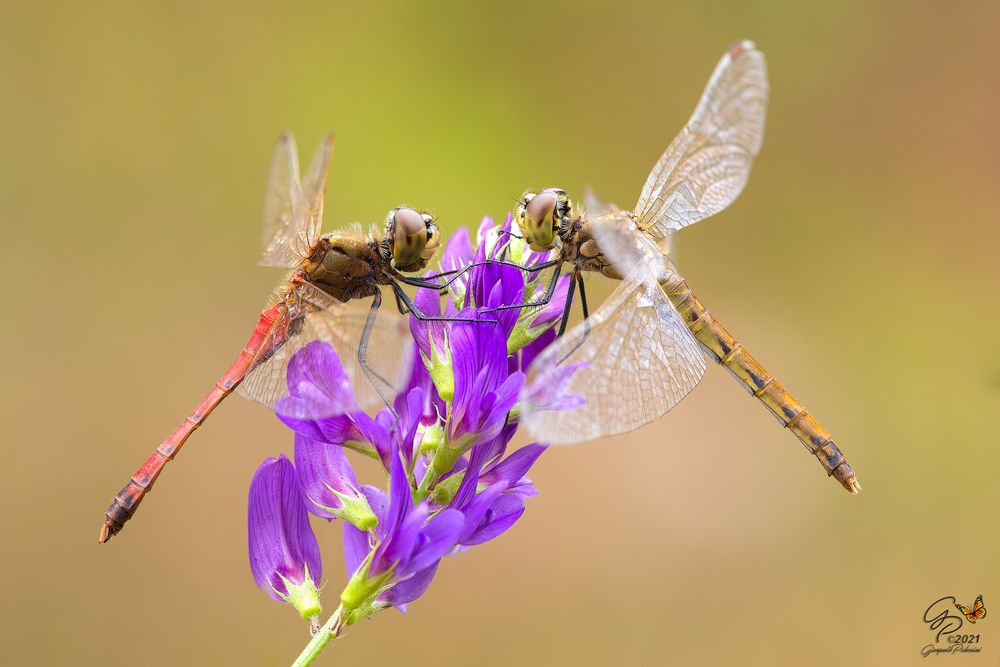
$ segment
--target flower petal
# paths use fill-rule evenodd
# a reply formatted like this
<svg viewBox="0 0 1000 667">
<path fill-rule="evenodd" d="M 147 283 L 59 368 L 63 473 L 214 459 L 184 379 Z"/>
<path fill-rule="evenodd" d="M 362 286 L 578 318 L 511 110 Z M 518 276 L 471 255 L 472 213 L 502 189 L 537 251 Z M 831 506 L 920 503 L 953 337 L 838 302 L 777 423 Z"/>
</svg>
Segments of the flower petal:
<svg viewBox="0 0 1000 667">
<path fill-rule="evenodd" d="M 521 496 L 508 493 L 504 493 L 494 502 L 489 511 L 487 519 L 479 529 L 469 537 L 463 540 L 462 544 L 466 546 L 481 544 L 497 537 L 514 525 L 524 512 L 524 504 Z"/>
<path fill-rule="evenodd" d="M 507 483 L 502 481 L 494 484 L 474 496 L 462 509 L 464 517 L 463 528 L 459 541 L 462 545 L 467 545 L 472 537 L 483 527 L 487 519 L 487 513 L 498 498 L 507 489 Z"/>
<path fill-rule="evenodd" d="M 535 358 L 556 339 L 556 327 L 550 327 L 543 332 L 536 338 L 525 346 L 521 351 L 520 368 L 523 372 L 527 372 Z"/>
<path fill-rule="evenodd" d="M 531 326 L 534 328 L 557 321 L 561 318 L 567 306 L 567 298 L 569 282 L 572 278 L 569 274 L 561 276 L 549 301 L 532 321 Z M 538 288 L 543 291 L 547 288 L 547 285 L 543 285 Z"/>
<path fill-rule="evenodd" d="M 545 410 L 572 410 L 581 407 L 584 403 L 584 399 L 581 395 L 571 393 L 568 388 L 573 375 L 577 369 L 587 367 L 587 363 L 576 363 L 558 367 L 546 368 L 540 371 L 530 384 L 526 385 L 522 395 L 521 406 L 522 413 L 529 413 Z"/>
<path fill-rule="evenodd" d="M 408 579 L 397 584 L 379 595 L 377 599 L 387 603 L 401 611 L 405 611 L 407 604 L 414 601 L 424 594 L 433 580 L 440 561 L 436 561 L 433 565 L 418 572 Z"/>
<path fill-rule="evenodd" d="M 327 511 L 323 507 L 339 509 L 344 505 L 332 490 L 345 495 L 358 497 L 360 493 L 356 475 L 342 447 L 302 436 L 297 433 L 294 439 L 294 456 L 299 483 L 306 498 L 308 510 L 317 516 L 330 520 L 337 516 Z"/>
<path fill-rule="evenodd" d="M 470 242 L 468 228 L 462 227 L 451 234 L 443 252 L 440 263 L 443 271 L 454 271 L 463 268 L 472 262 L 474 252 Z"/>
<path fill-rule="evenodd" d="M 317 541 L 309 524 L 308 515 L 299 487 L 294 466 L 288 458 L 283 456 L 266 459 L 258 468 L 251 482 L 248 497 L 248 547 L 251 571 L 257 585 L 277 601 L 288 592 L 282 580 L 282 576 L 295 584 L 304 583 L 307 570 L 314 583 L 322 580 L 322 563 Z"/>
<path fill-rule="evenodd" d="M 323 340 L 316 340 L 307 344 L 295 353 L 289 363 L 286 374 L 290 397 L 315 399 L 318 394 L 307 394 L 309 387 L 315 388 L 329 403 L 327 414 L 354 411 L 358 409 L 354 399 L 350 380 L 333 346 Z"/>
<path fill-rule="evenodd" d="M 480 476 L 480 483 L 491 484 L 503 480 L 511 487 L 523 478 L 541 455 L 548 448 L 538 443 L 534 443 L 520 448 L 498 463 L 494 465 Z"/>
<path fill-rule="evenodd" d="M 399 576 L 410 576 L 433 565 L 453 549 L 457 542 L 464 525 L 464 518 L 461 512 L 451 509 L 446 509 L 437 513 L 423 528 L 420 533 L 420 540 L 417 548 L 411 556 L 406 568 L 399 572 Z"/>
</svg>

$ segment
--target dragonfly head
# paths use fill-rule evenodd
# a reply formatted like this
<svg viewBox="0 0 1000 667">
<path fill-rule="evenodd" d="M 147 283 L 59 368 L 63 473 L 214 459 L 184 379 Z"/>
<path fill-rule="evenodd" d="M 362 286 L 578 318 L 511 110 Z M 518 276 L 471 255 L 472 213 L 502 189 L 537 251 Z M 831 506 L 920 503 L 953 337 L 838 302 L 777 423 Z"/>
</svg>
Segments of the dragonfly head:
<svg viewBox="0 0 1000 667">
<path fill-rule="evenodd" d="M 529 191 L 523 194 L 521 202 L 515 211 L 515 218 L 522 234 L 532 250 L 542 252 L 550 250 L 555 246 L 557 233 L 562 223 L 569 218 L 572 208 L 571 200 L 564 190 L 557 188 L 548 188 L 537 193 Z"/>
<path fill-rule="evenodd" d="M 431 215 L 408 207 L 399 207 L 390 211 L 386 220 L 386 233 L 392 254 L 393 262 L 398 269 L 405 272 L 421 271 L 431 259 L 440 242 L 440 234 Z"/>
</svg>

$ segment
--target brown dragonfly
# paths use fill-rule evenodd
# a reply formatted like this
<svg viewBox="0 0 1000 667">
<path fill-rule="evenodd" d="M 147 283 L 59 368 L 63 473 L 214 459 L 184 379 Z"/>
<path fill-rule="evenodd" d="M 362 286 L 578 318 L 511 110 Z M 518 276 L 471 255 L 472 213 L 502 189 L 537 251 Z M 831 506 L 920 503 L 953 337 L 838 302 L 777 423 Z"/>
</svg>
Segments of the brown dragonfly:
<svg viewBox="0 0 1000 667">
<path fill-rule="evenodd" d="M 541 440 L 557 444 L 570 444 L 634 430 L 667 412 L 698 384 L 706 369 L 704 354 L 723 366 L 788 429 L 845 489 L 856 494 L 862 489 L 847 460 L 830 435 L 703 305 L 667 257 L 671 234 L 727 207 L 741 192 L 763 141 L 768 90 L 765 58 L 750 41 L 733 44 L 718 64 L 691 119 L 652 169 L 634 211 L 621 211 L 589 197 L 580 211 L 564 190 L 553 188 L 526 193 L 514 214 L 522 234 L 534 251 L 557 249 L 556 258 L 526 268 L 530 271 L 556 266 L 548 287 L 528 303 L 537 306 L 549 302 L 564 262 L 573 266 L 559 339 L 533 361 L 522 397 L 521 420 Z M 594 313 L 588 313 L 582 273 L 593 270 L 622 282 Z M 545 409 L 543 397 L 559 384 L 585 400 L 580 408 L 561 411 Z M 578 285 L 584 321 L 566 333 L 571 303 Z M 568 381 L 565 370 L 580 363 Z"/>
<path fill-rule="evenodd" d="M 391 287 L 401 314 L 408 311 L 420 319 L 453 321 L 460 318 L 429 317 L 420 312 L 399 283 L 440 290 L 462 273 L 456 271 L 449 281 L 436 282 L 441 274 L 419 278 L 403 275 L 423 271 L 440 247 L 441 237 L 431 215 L 404 206 L 391 210 L 386 219 L 385 228 L 363 235 L 359 226 L 321 236 L 325 182 L 333 147 L 332 134 L 322 142 L 302 182 L 294 137 L 286 133 L 279 139 L 270 168 L 264 206 L 261 265 L 292 269 L 276 291 L 270 305 L 262 312 L 250 338 L 236 360 L 189 416 L 158 446 L 113 499 L 98 537 L 102 544 L 118 533 L 132 516 L 168 461 L 175 457 L 190 435 L 233 390 L 270 407 L 286 393 L 286 369 L 295 352 L 313 340 L 322 339 L 334 345 L 352 381 L 358 402 L 363 408 L 386 403 L 409 371 L 412 348 L 407 320 L 396 313 L 379 312 L 382 298 L 380 286 Z M 370 308 L 359 308 L 348 302 L 372 297 Z"/>
</svg>

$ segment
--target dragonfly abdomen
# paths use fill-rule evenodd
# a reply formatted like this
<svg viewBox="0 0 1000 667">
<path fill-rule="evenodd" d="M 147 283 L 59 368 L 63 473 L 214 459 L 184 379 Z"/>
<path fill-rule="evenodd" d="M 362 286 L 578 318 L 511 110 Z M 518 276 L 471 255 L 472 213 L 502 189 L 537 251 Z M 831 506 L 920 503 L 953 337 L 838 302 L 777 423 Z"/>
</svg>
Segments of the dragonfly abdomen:
<svg viewBox="0 0 1000 667">
<path fill-rule="evenodd" d="M 670 273 L 661 285 L 693 334 L 710 356 L 727 369 L 744 387 L 752 395 L 765 405 L 784 427 L 791 431 L 819 461 L 828 474 L 836 478 L 846 490 L 852 493 L 860 493 L 861 487 L 849 463 L 828 432 L 818 423 L 804 406 L 791 396 L 766 368 L 743 347 L 697 298 L 684 279 L 675 273 Z"/>
<path fill-rule="evenodd" d="M 152 453 L 115 497 L 106 512 L 106 518 L 98 540 L 103 544 L 120 531 L 135 512 L 166 464 L 174 458 L 189 437 L 203 422 L 219 403 L 231 393 L 244 378 L 284 305 L 280 303 L 262 313 L 253 333 L 237 359 L 192 412 Z"/>
</svg>

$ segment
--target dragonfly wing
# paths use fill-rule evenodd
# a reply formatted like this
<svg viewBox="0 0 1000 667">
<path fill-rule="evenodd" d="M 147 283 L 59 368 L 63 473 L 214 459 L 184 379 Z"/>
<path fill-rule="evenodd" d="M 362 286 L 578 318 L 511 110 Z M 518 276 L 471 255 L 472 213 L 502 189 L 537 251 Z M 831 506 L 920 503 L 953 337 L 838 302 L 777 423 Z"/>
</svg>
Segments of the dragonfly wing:
<svg viewBox="0 0 1000 667">
<path fill-rule="evenodd" d="M 747 182 L 754 157 L 759 153 L 763 140 L 768 92 L 768 84 L 765 59 L 752 42 L 742 41 L 732 46 L 722 58 L 713 73 L 697 107 L 687 124 L 666 150 L 649 175 L 635 209 L 641 229 L 657 239 L 719 212 L 735 200 Z"/>
<path fill-rule="evenodd" d="M 539 440 L 555 444 L 573 444 L 631 431 L 646 424 L 667 412 L 698 384 L 706 369 L 706 363 L 697 343 L 659 286 L 631 279 L 624 281 L 591 317 L 567 332 L 546 349 L 532 364 L 521 398 L 521 420 Z M 563 384 L 564 375 L 577 364 L 583 364 L 574 370 L 563 390 L 578 398 L 576 408 L 557 410 L 553 404 L 537 400 Z"/>
<path fill-rule="evenodd" d="M 646 235 L 641 233 L 631 217 L 614 206 L 600 201 L 593 192 L 588 190 L 585 194 L 585 210 L 589 216 L 587 222 L 589 229 L 606 260 L 625 278 L 648 285 L 655 285 L 661 280 L 667 270 L 665 254 L 657 244 Z"/>
<path fill-rule="evenodd" d="M 303 184 L 303 197 L 307 207 L 307 219 L 302 237 L 308 244 L 307 251 L 311 250 L 320 235 L 322 224 L 326 181 L 334 146 L 334 135 L 331 133 L 326 135 L 314 155 Z"/>
<path fill-rule="evenodd" d="M 615 205 L 601 200 L 596 194 L 593 189 L 589 187 L 585 187 L 583 191 L 583 196 L 582 200 L 583 208 L 583 215 L 588 219 L 593 219 L 606 217 L 617 214 L 619 210 Z"/>
<path fill-rule="evenodd" d="M 306 177 L 304 186 L 300 181 L 298 157 L 295 141 L 291 133 L 285 133 L 279 139 L 272 158 L 265 195 L 261 238 L 262 252 L 258 261 L 260 265 L 295 268 L 308 256 L 319 235 L 322 217 L 325 180 L 333 148 L 332 134 L 326 137 L 317 151 Z"/>
<path fill-rule="evenodd" d="M 351 382 L 358 405 L 367 411 L 384 403 L 358 361 L 358 350 L 370 309 L 340 302 L 307 283 L 296 288 L 291 300 L 296 304 L 282 323 L 276 324 L 262 348 L 263 352 L 254 362 L 239 390 L 244 395 L 271 408 L 279 398 L 287 395 L 287 368 L 294 354 L 313 340 L 323 340 L 333 346 Z M 377 312 L 369 340 L 367 363 L 377 376 L 380 390 L 390 399 L 404 387 L 409 375 L 413 347 L 406 318 L 385 309 Z M 287 339 L 272 354 L 265 351 L 273 347 L 276 337 Z"/>
</svg>

